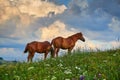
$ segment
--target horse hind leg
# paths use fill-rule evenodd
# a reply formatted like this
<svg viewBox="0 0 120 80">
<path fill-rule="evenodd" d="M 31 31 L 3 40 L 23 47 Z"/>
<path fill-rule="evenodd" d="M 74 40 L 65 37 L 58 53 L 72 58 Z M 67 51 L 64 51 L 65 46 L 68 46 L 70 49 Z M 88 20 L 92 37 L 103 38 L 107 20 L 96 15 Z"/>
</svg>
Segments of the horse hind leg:
<svg viewBox="0 0 120 80">
<path fill-rule="evenodd" d="M 72 47 L 68 49 L 68 54 L 71 54 L 71 52 L 73 48 L 74 47 Z"/>
<path fill-rule="evenodd" d="M 58 47 L 56 50 L 56 57 L 58 57 L 58 53 L 60 49 Z"/>
<path fill-rule="evenodd" d="M 31 54 L 29 53 L 27 58 L 27 62 L 29 62 L 31 58 Z"/>
</svg>

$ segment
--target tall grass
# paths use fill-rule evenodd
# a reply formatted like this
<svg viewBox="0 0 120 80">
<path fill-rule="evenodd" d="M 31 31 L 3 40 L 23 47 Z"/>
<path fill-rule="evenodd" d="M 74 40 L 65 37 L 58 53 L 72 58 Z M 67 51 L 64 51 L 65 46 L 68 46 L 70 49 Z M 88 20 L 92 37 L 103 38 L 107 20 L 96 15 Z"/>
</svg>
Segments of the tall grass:
<svg viewBox="0 0 120 80">
<path fill-rule="evenodd" d="M 70 55 L 67 55 L 67 54 L 61 57 L 56 58 L 48 59 L 44 61 L 41 61 L 30 63 L 23 62 L 14 64 L 6 64 L 0 65 L 0 80 L 120 80 L 120 50 L 118 49 L 116 50 L 101 51 L 95 52 L 86 52 L 76 51 Z"/>
</svg>

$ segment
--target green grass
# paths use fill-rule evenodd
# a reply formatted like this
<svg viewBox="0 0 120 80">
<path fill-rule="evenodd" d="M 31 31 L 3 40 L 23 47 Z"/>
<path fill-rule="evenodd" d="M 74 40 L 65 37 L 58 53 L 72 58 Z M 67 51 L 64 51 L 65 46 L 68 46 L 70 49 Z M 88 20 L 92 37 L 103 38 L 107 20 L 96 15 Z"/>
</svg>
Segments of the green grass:
<svg viewBox="0 0 120 80">
<path fill-rule="evenodd" d="M 77 51 L 73 53 L 70 55 L 65 55 L 61 57 L 56 58 L 48 59 L 44 61 L 41 61 L 30 63 L 23 62 L 14 64 L 6 64 L 0 65 L 0 80 L 80 80 L 81 77 L 84 77 L 85 79 L 86 80 L 120 80 L 120 50 L 109 50 L 107 51 L 89 52 L 83 52 Z"/>
</svg>

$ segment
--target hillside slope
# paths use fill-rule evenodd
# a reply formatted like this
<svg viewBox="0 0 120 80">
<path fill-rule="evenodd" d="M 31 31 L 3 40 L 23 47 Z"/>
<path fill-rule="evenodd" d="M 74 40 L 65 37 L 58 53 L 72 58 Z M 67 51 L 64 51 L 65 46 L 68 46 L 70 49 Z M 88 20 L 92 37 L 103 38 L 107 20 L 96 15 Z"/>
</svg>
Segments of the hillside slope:
<svg viewBox="0 0 120 80">
<path fill-rule="evenodd" d="M 79 80 L 100 80 L 120 80 L 120 50 L 111 50 L 102 52 L 101 51 L 95 52 L 83 52 L 77 51 L 73 53 L 70 55 L 65 55 L 62 57 L 55 58 L 51 59 L 48 59 L 44 61 L 40 61 L 31 63 L 21 62 L 23 63 L 9 64 L 10 65 L 6 64 L 0 65 L 0 80 Z"/>
</svg>

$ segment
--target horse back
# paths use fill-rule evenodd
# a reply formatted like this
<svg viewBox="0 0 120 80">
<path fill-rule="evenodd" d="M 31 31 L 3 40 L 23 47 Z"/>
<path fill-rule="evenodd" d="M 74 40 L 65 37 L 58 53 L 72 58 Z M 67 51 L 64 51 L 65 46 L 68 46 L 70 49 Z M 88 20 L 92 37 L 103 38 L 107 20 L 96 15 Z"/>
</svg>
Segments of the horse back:
<svg viewBox="0 0 120 80">
<path fill-rule="evenodd" d="M 51 45 L 53 45 L 55 47 L 60 47 L 63 39 L 62 37 L 57 37 L 53 39 L 51 43 Z"/>
<path fill-rule="evenodd" d="M 56 38 L 52 40 L 52 43 L 54 47 L 59 48 L 66 49 L 70 47 L 74 46 L 75 43 L 74 42 L 72 38 L 66 38 L 60 37 L 56 37 Z"/>
<path fill-rule="evenodd" d="M 47 41 L 43 41 L 45 42 L 38 42 L 36 45 L 36 52 L 43 53 L 50 50 L 51 48 L 51 44 Z"/>
</svg>

